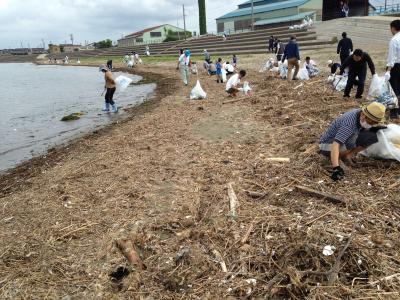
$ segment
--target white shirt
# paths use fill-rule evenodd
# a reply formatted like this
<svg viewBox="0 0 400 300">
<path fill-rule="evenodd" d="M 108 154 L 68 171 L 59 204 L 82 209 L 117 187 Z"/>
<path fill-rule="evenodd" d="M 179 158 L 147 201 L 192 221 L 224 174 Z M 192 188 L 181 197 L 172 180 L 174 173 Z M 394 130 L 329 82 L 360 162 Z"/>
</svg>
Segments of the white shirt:
<svg viewBox="0 0 400 300">
<path fill-rule="evenodd" d="M 311 60 L 310 60 L 308 64 L 307 61 L 304 62 L 304 66 L 302 67 L 306 68 L 309 67 L 307 68 L 311 68 L 315 66 L 316 66 L 316 65 L 315 61 Z"/>
<path fill-rule="evenodd" d="M 226 63 L 225 68 L 228 72 L 234 72 L 234 68 L 233 65 L 229 64 L 227 64 Z"/>
<path fill-rule="evenodd" d="M 236 74 L 232 76 L 231 77 L 228 81 L 226 85 L 226 91 L 227 91 L 232 88 L 236 88 L 237 86 L 240 82 L 239 74 Z"/>
<path fill-rule="evenodd" d="M 182 54 L 179 58 L 179 62 L 181 66 L 186 66 L 184 65 L 188 66 L 190 62 L 190 56 L 186 57 L 185 54 Z"/>
<path fill-rule="evenodd" d="M 393 67 L 395 63 L 400 63 L 400 32 L 399 32 L 393 36 L 389 44 L 388 58 L 387 65 L 389 67 Z"/>
</svg>

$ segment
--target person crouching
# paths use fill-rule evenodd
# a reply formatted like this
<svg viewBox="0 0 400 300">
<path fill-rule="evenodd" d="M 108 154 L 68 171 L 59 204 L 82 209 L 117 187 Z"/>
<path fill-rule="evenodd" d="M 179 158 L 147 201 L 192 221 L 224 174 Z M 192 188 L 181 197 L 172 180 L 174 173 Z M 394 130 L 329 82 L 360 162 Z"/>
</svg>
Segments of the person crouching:
<svg viewBox="0 0 400 300">
<path fill-rule="evenodd" d="M 337 181 L 343 179 L 345 174 L 343 169 L 340 165 L 340 160 L 346 162 L 350 161 L 357 154 L 372 145 L 378 142 L 377 131 L 386 127 L 377 125 L 384 122 L 386 107 L 382 104 L 377 102 L 373 102 L 361 109 L 354 109 L 343 114 L 334 121 L 320 139 L 319 144 L 320 153 L 330 158 L 333 169 L 331 176 L 332 180 Z"/>
<path fill-rule="evenodd" d="M 226 85 L 226 92 L 228 93 L 229 97 L 236 97 L 238 92 L 239 92 L 240 82 L 240 80 L 246 76 L 246 72 L 245 70 L 241 70 L 238 74 L 232 75 L 231 77 L 228 81 Z"/>
</svg>

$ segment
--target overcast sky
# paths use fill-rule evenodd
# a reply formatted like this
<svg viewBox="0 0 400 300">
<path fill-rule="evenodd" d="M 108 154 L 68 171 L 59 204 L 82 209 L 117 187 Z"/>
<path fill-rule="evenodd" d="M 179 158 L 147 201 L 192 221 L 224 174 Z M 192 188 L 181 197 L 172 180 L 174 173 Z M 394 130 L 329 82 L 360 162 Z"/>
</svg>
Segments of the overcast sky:
<svg viewBox="0 0 400 300">
<path fill-rule="evenodd" d="M 75 42 L 83 44 L 85 40 L 92 42 L 108 38 L 116 41 L 122 34 L 126 35 L 144 28 L 166 23 L 176 26 L 178 21 L 180 27 L 183 27 L 182 4 L 185 4 L 187 18 L 186 21 L 187 29 L 191 31 L 198 31 L 198 0 L 193 0 L 0 0 L 0 20 L 1 24 L 0 35 L 0 49 L 20 47 L 22 42 L 23 46 L 38 47 L 43 38 L 47 46 L 48 42 L 59 43 L 70 42 L 69 34 L 73 33 Z M 208 27 L 208 31 L 216 31 L 215 18 L 220 16 L 236 8 L 238 4 L 246 0 L 206 0 Z"/>
</svg>

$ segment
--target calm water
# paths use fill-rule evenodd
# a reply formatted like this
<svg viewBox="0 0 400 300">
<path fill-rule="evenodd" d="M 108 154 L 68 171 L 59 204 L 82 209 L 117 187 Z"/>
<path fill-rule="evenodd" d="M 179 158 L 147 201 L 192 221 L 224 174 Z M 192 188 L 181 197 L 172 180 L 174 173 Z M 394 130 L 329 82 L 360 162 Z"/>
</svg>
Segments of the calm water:
<svg viewBox="0 0 400 300">
<path fill-rule="evenodd" d="M 104 86 L 103 74 L 99 72 L 97 68 L 83 67 L 39 66 L 31 64 L 0 64 L 0 172 L 3 172 L 21 162 L 44 152 L 51 147 L 62 144 L 76 137 L 109 123 L 124 117 L 125 113 L 121 110 L 117 114 L 100 112 L 104 102 L 104 97 L 100 96 Z M 124 92 L 115 92 L 114 99 L 120 107 L 127 107 L 138 104 L 150 96 L 154 90 L 155 84 L 129 86 Z M 61 117 L 76 112 L 85 112 L 79 121 L 60 122 Z M 139 76 L 124 74 L 136 81 L 140 80 Z M 114 77 L 120 75 L 116 73 Z"/>
</svg>

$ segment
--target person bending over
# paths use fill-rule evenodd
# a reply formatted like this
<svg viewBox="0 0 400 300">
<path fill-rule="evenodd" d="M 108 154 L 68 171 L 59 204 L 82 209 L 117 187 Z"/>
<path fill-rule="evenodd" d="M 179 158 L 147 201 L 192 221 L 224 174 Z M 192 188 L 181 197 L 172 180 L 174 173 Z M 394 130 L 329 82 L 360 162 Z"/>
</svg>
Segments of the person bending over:
<svg viewBox="0 0 400 300">
<path fill-rule="evenodd" d="M 333 169 L 331 176 L 332 180 L 337 181 L 343 179 L 345 174 L 343 169 L 340 165 L 340 160 L 346 162 L 350 161 L 358 153 L 364 150 L 373 144 L 378 143 L 377 131 L 386 127 L 378 125 L 384 122 L 385 118 L 385 113 L 386 107 L 382 104 L 377 102 L 373 102 L 361 109 L 355 109 L 347 112 L 335 119 L 320 139 L 319 144 L 320 153 L 330 158 Z"/>
<path fill-rule="evenodd" d="M 226 91 L 230 97 L 236 97 L 238 92 L 239 92 L 240 82 L 240 80 L 246 76 L 246 72 L 245 70 L 241 70 L 239 73 L 232 76 L 231 77 L 228 81 L 226 85 Z"/>
<path fill-rule="evenodd" d="M 117 106 L 113 100 L 113 96 L 116 90 L 116 84 L 113 78 L 112 72 L 104 66 L 100 66 L 100 71 L 104 74 L 105 84 L 106 93 L 105 96 L 105 106 L 103 110 L 104 111 L 110 111 L 110 104 L 112 108 L 112 112 L 116 112 L 118 111 L 118 107 Z"/>
</svg>

